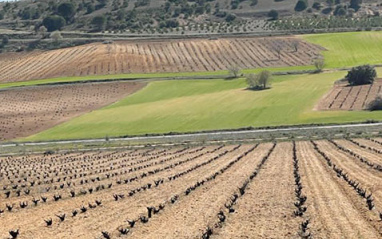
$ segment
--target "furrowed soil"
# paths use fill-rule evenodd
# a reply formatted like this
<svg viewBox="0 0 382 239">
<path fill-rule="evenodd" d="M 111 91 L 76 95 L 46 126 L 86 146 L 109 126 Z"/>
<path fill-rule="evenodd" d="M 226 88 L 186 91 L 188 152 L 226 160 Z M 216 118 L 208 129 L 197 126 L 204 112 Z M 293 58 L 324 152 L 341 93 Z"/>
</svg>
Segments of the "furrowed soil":
<svg viewBox="0 0 382 239">
<path fill-rule="evenodd" d="M 145 83 L 131 82 L 112 82 L 108 83 L 95 83 L 81 84 L 61 85 L 30 87 L 17 88 L 2 90 L 0 92 L 0 110 L 1 114 L 0 123 L 0 141 L 13 139 L 28 136 L 39 132 L 69 120 L 73 118 L 115 102 L 139 90 L 146 85 Z"/>
<path fill-rule="evenodd" d="M 74 152 L 62 154 L 43 155 L 37 154 L 0 157 L 0 238 L 10 238 L 9 231 L 19 229 L 18 238 L 92 238 L 101 239 L 108 235 L 112 238 L 202 238 L 209 230 L 211 238 L 301 238 L 301 225 L 308 220 L 307 231 L 312 238 L 381 238 L 382 228 L 378 212 L 382 210 L 382 173 L 335 146 L 333 142 L 357 153 L 365 153 L 365 159 L 377 161 L 380 156 L 372 150 L 358 146 L 348 140 L 327 141 L 322 140 L 311 142 L 287 142 L 235 145 L 185 146 L 148 148 L 112 151 Z M 375 204 L 372 210 L 368 209 L 365 199 L 359 196 L 354 188 L 349 186 L 342 176 L 338 175 L 334 168 L 343 170 L 350 179 L 354 180 L 372 196 Z M 307 198 L 303 205 L 305 209 L 302 215 L 296 215 L 296 203 L 301 197 L 296 193 L 298 178 L 302 186 L 301 196 Z M 381 139 L 351 139 L 370 147 L 381 148 L 377 142 Z M 331 161 L 331 166 L 319 152 L 324 152 Z M 227 204 L 235 198 L 230 211 Z M 247 184 L 244 192 L 238 189 Z M 52 226 L 45 223 L 52 218 Z M 152 208 L 152 213 L 148 214 L 148 208 Z"/>
<path fill-rule="evenodd" d="M 109 44 L 98 43 L 57 50 L 17 54 L 13 54 L 9 57 L 0 57 L 0 67 L 2 71 L 0 82 L 11 82 L 60 77 L 116 74 L 143 73 L 180 72 L 211 71 L 226 70 L 233 65 L 242 68 L 254 68 L 311 65 L 313 60 L 319 56 L 323 48 L 294 37 L 251 38 L 223 39 L 210 40 L 204 39 L 130 42 L 120 41 Z M 293 43 L 298 41 L 298 50 L 294 50 Z M 281 49 L 280 55 L 276 49 Z"/>
<path fill-rule="evenodd" d="M 366 110 L 371 101 L 375 99 L 377 95 L 382 93 L 382 79 L 378 79 L 372 84 L 356 86 L 349 86 L 345 83 L 335 84 L 331 90 L 328 94 L 324 96 L 316 107 L 317 110 Z"/>
</svg>

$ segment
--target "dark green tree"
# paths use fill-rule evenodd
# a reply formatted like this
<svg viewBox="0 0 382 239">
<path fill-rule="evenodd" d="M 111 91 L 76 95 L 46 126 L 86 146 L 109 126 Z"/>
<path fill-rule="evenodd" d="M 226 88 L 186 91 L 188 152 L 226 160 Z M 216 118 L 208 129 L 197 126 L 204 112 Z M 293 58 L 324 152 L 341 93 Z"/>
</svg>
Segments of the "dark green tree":
<svg viewBox="0 0 382 239">
<path fill-rule="evenodd" d="M 66 22 L 64 18 L 60 16 L 56 15 L 51 15 L 53 16 L 49 16 L 43 19 L 43 24 L 47 29 L 50 32 L 58 30 L 60 30 L 65 26 Z"/>
<path fill-rule="evenodd" d="M 268 13 L 268 17 L 272 18 L 270 19 L 273 20 L 277 20 L 279 16 L 279 15 L 278 11 L 274 10 L 270 10 Z"/>
<path fill-rule="evenodd" d="M 295 7 L 295 11 L 304 11 L 308 6 L 307 0 L 299 0 L 296 5 Z"/>
<path fill-rule="evenodd" d="M 350 0 L 350 8 L 352 8 L 357 11 L 360 7 L 361 3 L 362 5 L 362 0 Z"/>
<path fill-rule="evenodd" d="M 105 28 L 106 22 L 106 17 L 101 15 L 97 16 L 96 16 L 92 19 L 91 23 L 95 28 L 97 31 L 101 31 Z"/>
<path fill-rule="evenodd" d="M 374 67 L 369 65 L 364 65 L 362 66 L 354 67 L 350 70 L 345 78 L 349 83 L 351 85 L 360 85 L 369 84 L 373 83 L 377 75 L 376 71 Z"/>
<path fill-rule="evenodd" d="M 72 21 L 74 16 L 76 12 L 76 9 L 73 3 L 69 2 L 65 3 L 63 3 L 58 6 L 57 10 L 58 14 L 64 18 L 67 22 L 71 22 Z"/>
</svg>

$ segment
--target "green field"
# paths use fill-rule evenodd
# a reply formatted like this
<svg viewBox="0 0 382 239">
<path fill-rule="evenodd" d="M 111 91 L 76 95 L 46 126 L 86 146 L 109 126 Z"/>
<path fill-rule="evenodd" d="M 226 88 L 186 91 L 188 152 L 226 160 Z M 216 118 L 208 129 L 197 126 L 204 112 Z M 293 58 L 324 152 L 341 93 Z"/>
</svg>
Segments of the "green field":
<svg viewBox="0 0 382 239">
<path fill-rule="evenodd" d="M 321 53 L 324 55 L 326 63 L 326 68 L 337 68 L 348 67 L 365 64 L 382 64 L 382 32 L 351 32 L 347 33 L 337 33 L 323 34 L 305 35 L 301 37 L 308 41 L 317 44 L 326 48 L 328 50 Z"/>
<path fill-rule="evenodd" d="M 244 79 L 236 80 L 214 80 L 166 81 L 152 82 L 144 89 L 112 105 L 82 116 L 26 139 L 34 141 L 39 140 L 89 138 L 98 138 L 149 133 L 186 132 L 205 130 L 237 128 L 251 126 L 270 126 L 294 124 L 323 123 L 333 123 L 363 121 L 369 119 L 382 119 L 382 112 L 319 112 L 313 110 L 315 104 L 332 86 L 334 81 L 344 76 L 345 72 L 336 72 L 313 75 L 285 76 L 276 76 L 271 89 L 262 91 L 250 91 L 245 89 L 245 83 Z"/>
<path fill-rule="evenodd" d="M 205 72 L 189 72 L 167 73 L 162 73 L 128 74 L 106 75 L 95 75 L 75 77 L 62 77 L 46 79 L 25 81 L 16 82 L 0 83 L 0 89 L 9 88 L 9 87 L 26 86 L 41 85 L 45 84 L 60 83 L 83 82 L 90 81 L 115 80 L 128 79 L 132 79 L 154 80 L 160 78 L 165 78 L 169 79 L 182 77 L 183 78 L 199 78 L 215 76 L 229 76 L 229 73 L 226 69 L 221 71 Z M 306 66 L 279 67 L 256 69 L 245 69 L 241 72 L 245 74 L 253 73 L 257 73 L 264 69 L 268 70 L 272 72 L 279 72 L 300 71 L 313 70 L 314 66 Z"/>
</svg>

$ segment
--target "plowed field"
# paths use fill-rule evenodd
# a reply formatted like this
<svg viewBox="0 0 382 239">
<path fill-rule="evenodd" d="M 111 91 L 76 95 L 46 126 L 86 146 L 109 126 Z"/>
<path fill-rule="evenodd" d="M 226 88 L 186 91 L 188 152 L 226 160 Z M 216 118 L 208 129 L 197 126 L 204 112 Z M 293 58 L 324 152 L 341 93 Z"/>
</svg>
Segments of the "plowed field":
<svg viewBox="0 0 382 239">
<path fill-rule="evenodd" d="M 105 151 L 45 155 L 30 155 L 7 157 L 0 157 L 0 226 L 0 238 L 9 237 L 9 232 L 18 233 L 18 238 L 216 238 L 381 238 L 382 228 L 379 213 L 382 209 L 382 169 L 377 166 L 382 164 L 382 139 L 370 139 L 328 140 L 297 142 L 287 142 L 240 145 L 224 145 L 189 147 L 146 148 L 137 150 Z"/>
<path fill-rule="evenodd" d="M 249 38 L 206 40 L 197 39 L 189 40 L 118 42 L 111 44 L 104 44 L 98 43 L 63 49 L 25 54 L 13 54 L 9 57 L 0 57 L 0 67 L 2 71 L 0 82 L 24 81 L 28 80 L 50 78 L 64 76 L 79 76 L 134 73 L 184 72 L 225 70 L 229 67 L 237 65 L 242 68 L 252 68 L 278 66 L 289 66 L 308 65 L 312 64 L 312 60 L 318 56 L 323 48 L 306 42 L 298 38 L 288 37 L 274 38 Z M 292 47 L 295 41 L 299 42 L 298 51 Z M 280 55 L 276 49 L 281 49 Z"/>
</svg>

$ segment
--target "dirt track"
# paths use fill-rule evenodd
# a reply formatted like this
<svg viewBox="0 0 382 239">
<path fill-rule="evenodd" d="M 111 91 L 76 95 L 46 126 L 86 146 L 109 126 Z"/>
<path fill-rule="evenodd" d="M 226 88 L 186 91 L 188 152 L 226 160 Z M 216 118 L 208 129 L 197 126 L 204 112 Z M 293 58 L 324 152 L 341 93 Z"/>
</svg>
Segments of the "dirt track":
<svg viewBox="0 0 382 239">
<path fill-rule="evenodd" d="M 2 71 L 0 82 L 26 81 L 27 80 L 48 78 L 64 76 L 75 76 L 98 75 L 129 73 L 187 72 L 225 70 L 229 67 L 237 65 L 242 68 L 249 68 L 306 65 L 311 64 L 313 59 L 320 55 L 322 48 L 293 37 L 274 37 L 270 38 L 246 38 L 209 40 L 205 39 L 154 41 L 126 42 L 121 41 L 110 44 L 104 44 L 98 43 L 51 51 L 13 54 L 8 58 L 0 57 L 0 67 Z M 294 41 L 300 42 L 297 53 L 292 45 Z M 281 49 L 280 56 L 276 50 L 277 47 Z"/>
<path fill-rule="evenodd" d="M 314 238 L 381 238 L 382 228 L 378 213 L 382 208 L 382 195 L 378 187 L 382 179 L 382 172 L 376 170 L 336 147 L 333 143 L 324 140 L 313 142 L 289 142 L 248 145 L 182 147 L 79 153 L 46 156 L 34 155 L 0 158 L 0 210 L 4 210 L 0 216 L 0 238 L 7 238 L 9 230 L 20 229 L 19 238 L 104 238 L 101 231 L 108 232 L 112 238 L 120 238 L 122 229 L 128 229 L 127 236 L 133 238 L 200 238 L 211 228 L 211 238 L 301 238 L 301 223 L 308 221 L 307 232 Z M 370 211 L 365 201 L 347 182 L 342 174 L 336 173 L 335 169 L 342 169 L 351 180 L 356 180 L 361 188 L 365 188 L 368 196 L 372 191 L 374 207 Z M 375 156 L 377 161 L 378 154 L 348 141 L 336 141 L 348 149 L 359 153 L 364 152 L 368 159 Z M 297 200 L 306 196 L 303 206 L 307 208 L 300 216 L 295 214 Z M 357 141 L 363 143 L 381 151 L 382 145 L 366 139 Z M 295 182 L 299 177 L 303 193 L 298 197 Z M 149 217 L 147 206 L 158 210 Z M 331 161 L 330 166 L 320 152 L 324 152 Z M 53 219 L 52 226 L 46 226 L 44 220 Z M 132 228 L 126 220 L 134 220 L 136 224 Z M 6 205 L 13 205 L 12 213 L 6 209 Z M 61 223 L 57 215 L 67 215 Z M 57 201 L 53 200 L 54 195 L 63 197 Z M 42 196 L 47 197 L 47 203 L 41 201 Z M 33 198 L 40 199 L 35 207 Z M 23 202 L 28 203 L 25 208 L 20 207 Z M 86 212 L 81 212 L 82 205 L 86 208 Z M 79 214 L 72 216 L 74 209 Z M 100 200 L 101 204 L 97 205 L 95 200 Z M 72 198 L 71 191 L 76 194 Z"/>
<path fill-rule="evenodd" d="M 39 132 L 66 121 L 72 118 L 117 101 L 132 93 L 142 88 L 146 84 L 135 82 L 112 82 L 108 83 L 77 84 L 69 85 L 60 85 L 32 87 L 9 89 L 0 91 L 0 110 L 1 114 L 0 123 L 0 141 L 23 137 Z"/>
</svg>

